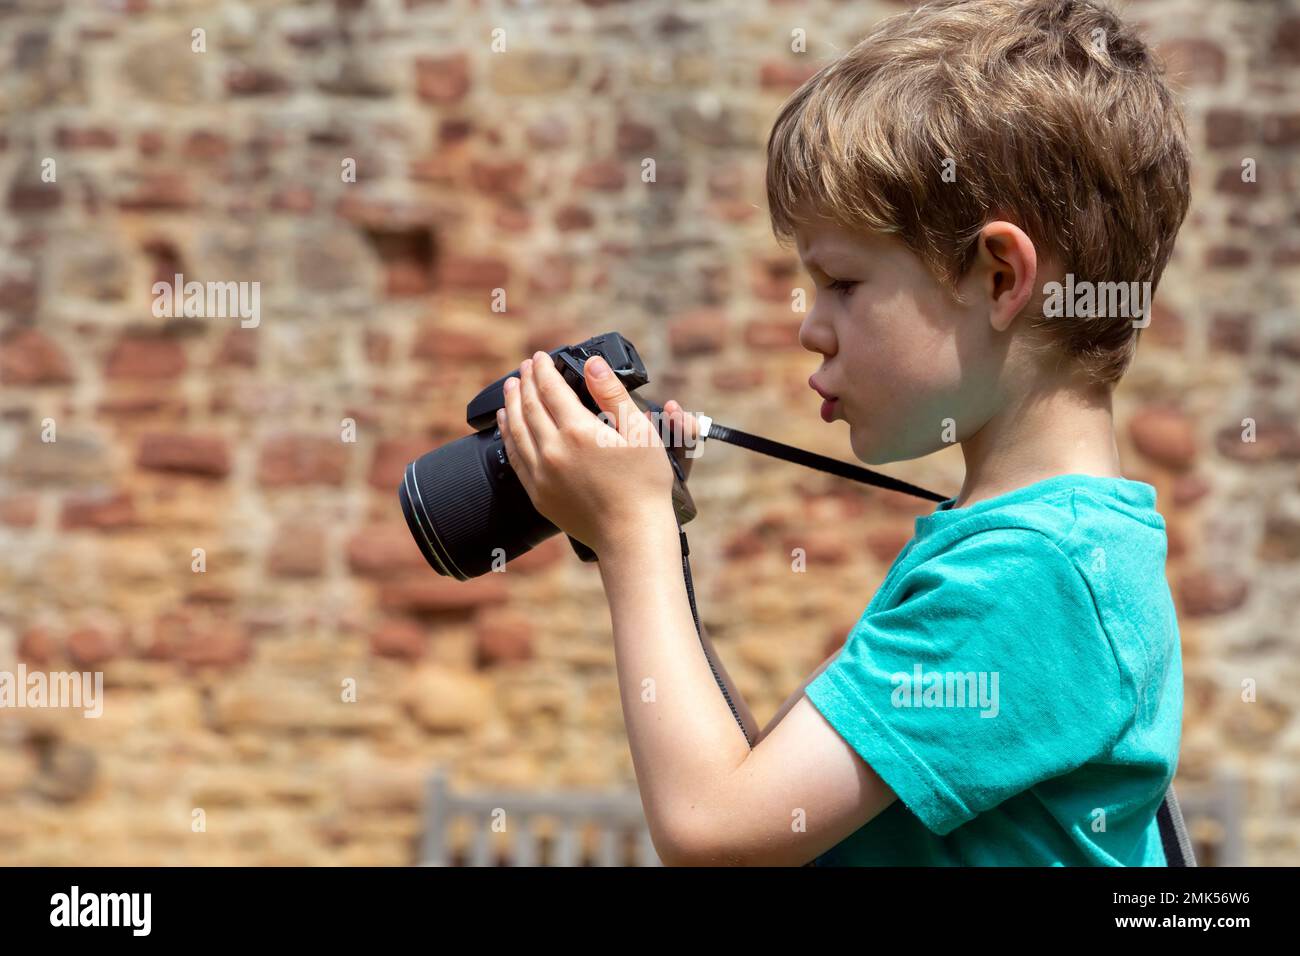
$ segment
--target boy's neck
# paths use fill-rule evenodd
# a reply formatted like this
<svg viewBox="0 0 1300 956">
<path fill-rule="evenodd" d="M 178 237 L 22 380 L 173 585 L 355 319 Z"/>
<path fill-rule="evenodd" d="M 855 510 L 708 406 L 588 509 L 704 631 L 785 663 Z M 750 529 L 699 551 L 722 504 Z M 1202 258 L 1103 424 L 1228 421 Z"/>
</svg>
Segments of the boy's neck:
<svg viewBox="0 0 1300 956">
<path fill-rule="evenodd" d="M 1114 429 L 1110 388 L 1070 386 L 1029 394 L 999 410 L 981 429 L 961 444 L 966 464 L 966 476 L 954 506 L 958 508 L 1020 488 L 1046 478 L 1066 474 L 1086 474 L 1104 477 L 1122 477 Z"/>
</svg>

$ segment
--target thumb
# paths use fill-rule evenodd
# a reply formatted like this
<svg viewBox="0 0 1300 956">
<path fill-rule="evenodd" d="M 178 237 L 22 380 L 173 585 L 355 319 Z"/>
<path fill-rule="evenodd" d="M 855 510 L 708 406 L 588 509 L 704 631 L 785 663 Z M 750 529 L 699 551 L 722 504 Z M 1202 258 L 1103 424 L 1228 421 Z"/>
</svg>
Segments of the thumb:
<svg viewBox="0 0 1300 956">
<path fill-rule="evenodd" d="M 585 383 L 589 392 L 603 412 L 607 413 L 619 433 L 626 439 L 639 435 L 644 431 L 651 430 L 649 421 L 641 414 L 622 382 L 601 356 L 591 356 L 585 363 L 583 369 Z"/>
</svg>

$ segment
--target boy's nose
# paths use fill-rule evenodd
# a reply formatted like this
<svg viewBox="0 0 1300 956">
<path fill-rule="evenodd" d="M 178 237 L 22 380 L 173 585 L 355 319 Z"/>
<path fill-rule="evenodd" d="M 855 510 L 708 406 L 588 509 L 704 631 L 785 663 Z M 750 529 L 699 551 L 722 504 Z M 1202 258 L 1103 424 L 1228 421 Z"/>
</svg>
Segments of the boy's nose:
<svg viewBox="0 0 1300 956">
<path fill-rule="evenodd" d="M 798 338 L 800 346 L 808 351 L 818 353 L 829 358 L 836 352 L 836 344 L 834 334 L 828 322 L 819 318 L 816 305 L 808 312 L 800 326 Z"/>
</svg>

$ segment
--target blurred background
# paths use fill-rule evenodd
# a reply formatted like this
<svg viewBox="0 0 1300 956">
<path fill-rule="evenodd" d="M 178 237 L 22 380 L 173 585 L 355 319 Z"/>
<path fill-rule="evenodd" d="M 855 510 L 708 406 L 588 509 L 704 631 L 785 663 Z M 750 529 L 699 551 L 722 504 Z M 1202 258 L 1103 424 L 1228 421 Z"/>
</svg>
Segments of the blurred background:
<svg viewBox="0 0 1300 956">
<path fill-rule="evenodd" d="M 417 864 L 435 849 L 452 862 L 495 860 L 503 840 L 480 814 L 451 824 L 429 781 L 494 808 L 576 792 L 623 807 L 636 790 L 616 688 L 609 620 L 597 573 L 556 538 L 498 573 L 463 584 L 433 574 L 410 539 L 394 494 L 406 461 L 465 432 L 464 403 L 531 352 L 617 328 L 639 346 L 653 379 L 645 391 L 737 427 L 847 459 L 847 430 L 823 424 L 806 381 L 818 360 L 798 347 L 791 291 L 812 283 L 770 233 L 763 191 L 765 137 L 785 97 L 902 2 L 614 2 L 0 0 L 0 670 L 102 671 L 106 690 L 99 720 L 68 709 L 0 709 L 0 864 Z M 1300 628 L 1300 325 L 1300 211 L 1295 148 L 1300 141 L 1300 12 L 1290 2 L 1136 0 L 1119 4 L 1160 50 L 1183 97 L 1194 156 L 1192 207 L 1117 407 L 1125 472 L 1157 487 L 1183 638 L 1186 708 L 1178 786 L 1202 863 L 1300 863 Z M 848 633 L 927 505 L 718 444 L 697 459 L 690 484 L 701 514 L 688 529 L 702 618 L 761 722 Z M 260 320 L 155 317 L 151 285 L 180 273 L 187 281 L 260 282 Z M 961 486 L 959 450 L 885 470 L 950 495 Z M 791 572 L 792 549 L 805 549 L 806 572 Z M 553 847 L 565 825 L 538 823 Z"/>
</svg>

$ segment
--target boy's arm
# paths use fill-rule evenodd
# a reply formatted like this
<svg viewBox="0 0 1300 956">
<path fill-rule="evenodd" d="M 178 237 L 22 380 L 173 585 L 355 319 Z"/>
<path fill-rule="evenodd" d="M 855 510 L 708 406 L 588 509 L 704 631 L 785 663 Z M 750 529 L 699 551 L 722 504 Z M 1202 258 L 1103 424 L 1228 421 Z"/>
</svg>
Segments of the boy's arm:
<svg viewBox="0 0 1300 956">
<path fill-rule="evenodd" d="M 708 658 L 712 663 L 727 690 L 743 724 L 746 739 L 754 745 L 765 731 L 760 731 L 759 725 L 749 706 L 742 696 L 717 653 L 705 627 L 701 622 L 700 631 L 700 638 Z"/>
<path fill-rule="evenodd" d="M 680 543 L 670 507 L 601 552 L 598 565 L 610 605 L 619 683 L 631 751 L 650 831 L 662 860 L 671 865 L 802 865 L 831 848 L 886 808 L 896 796 L 806 698 L 798 698 L 751 751 L 716 685 L 694 628 L 680 566 Z"/>
</svg>

